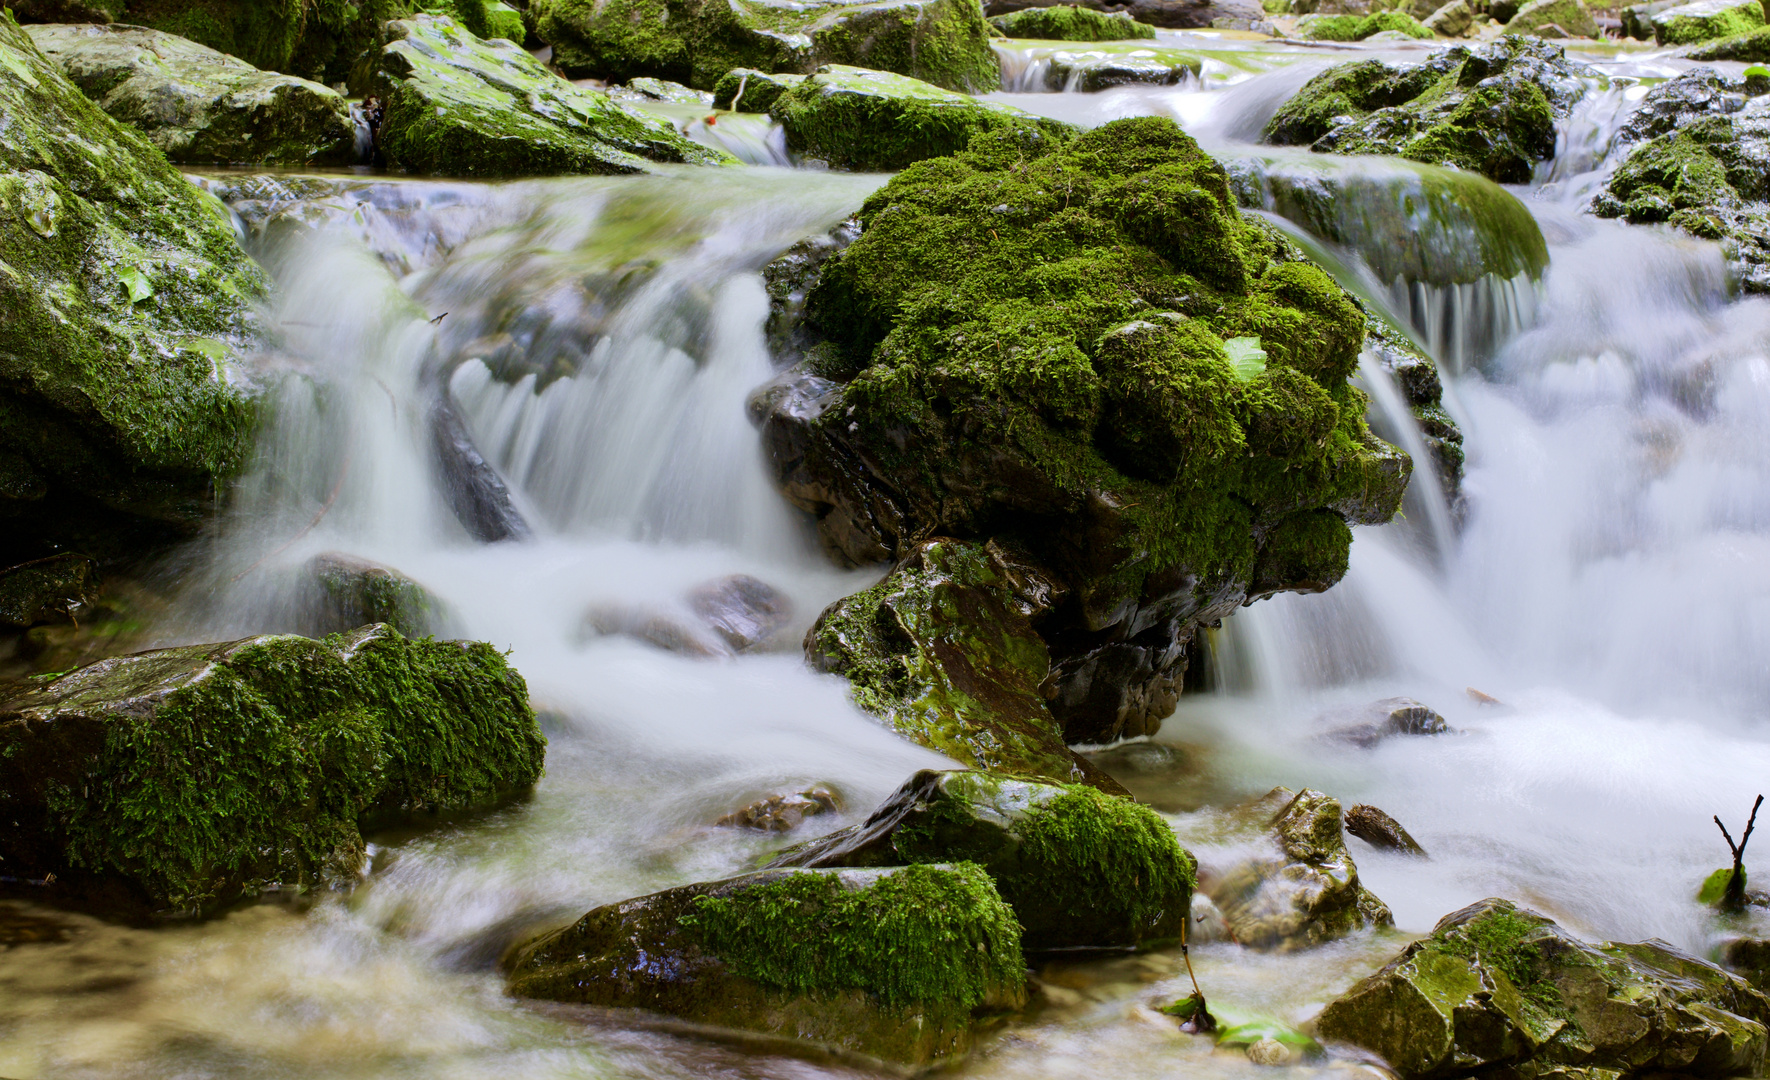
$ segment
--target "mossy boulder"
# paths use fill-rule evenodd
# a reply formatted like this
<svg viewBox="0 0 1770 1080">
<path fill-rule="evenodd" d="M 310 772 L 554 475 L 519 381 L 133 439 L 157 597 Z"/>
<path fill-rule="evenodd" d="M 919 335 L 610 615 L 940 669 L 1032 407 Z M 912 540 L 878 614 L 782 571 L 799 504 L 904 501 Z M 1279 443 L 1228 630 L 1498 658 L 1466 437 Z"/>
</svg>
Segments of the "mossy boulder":
<svg viewBox="0 0 1770 1080">
<path fill-rule="evenodd" d="M 1380 33 L 1395 32 L 1412 39 L 1431 39 L 1435 34 L 1411 15 L 1398 10 L 1385 10 L 1361 16 L 1345 14 L 1339 15 L 1310 14 L 1305 16 L 1298 22 L 1297 33 L 1304 39 L 1347 42 L 1364 40 Z"/>
<path fill-rule="evenodd" d="M 238 245 L 221 204 L 194 189 L 144 136 L 106 115 L 4 14 L 0 14 L 0 116 L 0 326 L 0 566 L 72 549 L 105 560 L 188 535 L 204 521 L 218 484 L 238 469 L 250 445 L 254 409 L 238 361 L 262 341 L 253 306 L 265 296 L 266 278 Z"/>
<path fill-rule="evenodd" d="M 174 162 L 182 164 L 270 164 L 294 166 L 352 160 L 353 131 L 346 100 L 330 88 L 292 76 L 260 71 L 243 61 L 173 35 L 136 27 L 50 24 L 29 27 L 33 42 L 108 114 L 140 130 Z"/>
<path fill-rule="evenodd" d="M 929 535 L 991 542 L 1024 553 L 1060 598 L 1034 614 L 1055 666 L 1050 700 L 1068 742 L 1099 742 L 1153 730 L 1170 711 L 1192 626 L 1220 618 L 1245 601 L 1288 589 L 1323 590 L 1344 575 L 1352 522 L 1386 521 L 1395 511 L 1411 468 L 1406 456 L 1368 434 L 1363 396 L 1348 384 L 1365 331 L 1359 304 L 1269 227 L 1238 212 L 1224 171 L 1169 119 L 1118 120 L 1069 141 L 1028 126 L 979 135 L 965 153 L 912 164 L 863 204 L 860 237 L 826 261 L 806 303 L 808 329 L 823 336 L 806 365 L 757 404 L 770 456 L 787 498 L 816 516 L 828 550 L 854 565 L 910 554 Z"/>
<path fill-rule="evenodd" d="M 407 637 L 418 637 L 445 629 L 452 619 L 448 606 L 422 585 L 394 569 L 337 552 L 329 552 L 313 557 L 302 568 L 304 606 L 318 633 L 337 633 L 376 623 L 386 624 Z"/>
<path fill-rule="evenodd" d="M 1698 0 L 1653 14 L 1651 19 L 1656 42 L 1663 45 L 1686 45 L 1739 36 L 1764 27 L 1765 23 L 1764 11 L 1758 0 Z"/>
<path fill-rule="evenodd" d="M 1327 1006 L 1317 1021 L 1322 1037 L 1352 1043 L 1380 1054 L 1404 1080 L 1485 1074 L 1491 1070 L 1524 1077 L 1650 1075 L 1664 1072 L 1693 1077 L 1756 1076 L 1763 1070 L 1770 1002 L 1741 978 L 1659 942 L 1587 945 L 1544 917 L 1505 900 L 1488 899 L 1443 918 L 1431 933 Z"/>
<path fill-rule="evenodd" d="M 975 134 L 1020 126 L 1036 127 L 1058 138 L 1076 132 L 1069 124 L 1033 116 L 1015 107 L 951 91 L 906 76 L 840 65 L 827 65 L 775 98 L 768 113 L 783 126 L 790 151 L 843 168 L 864 171 L 897 170 L 919 160 L 949 155 L 964 149 Z"/>
<path fill-rule="evenodd" d="M 544 746 L 522 679 L 489 644 L 407 639 L 384 625 L 318 641 L 290 635 L 165 649 L 99 661 L 68 674 L 26 681 L 0 703 L 0 813 L 15 827 L 0 834 L 0 853 L 11 876 L 53 881 L 42 895 L 175 915 L 203 914 L 270 890 L 335 886 L 353 881 L 364 866 L 363 825 L 493 805 L 529 789 L 540 775 Z"/>
<path fill-rule="evenodd" d="M 1651 88 L 1617 130 L 1614 145 L 1620 148 L 1665 135 L 1705 117 L 1728 115 L 1740 112 L 1752 98 L 1770 91 L 1770 79 L 1748 78 L 1727 75 L 1711 67 L 1697 67 Z"/>
<path fill-rule="evenodd" d="M 1735 61 L 1756 64 L 1770 63 L 1770 26 L 1738 35 L 1710 41 L 1691 49 L 1687 54 L 1689 58 L 1700 61 Z"/>
<path fill-rule="evenodd" d="M 600 1006 L 644 1009 L 702 1024 L 754 1031 L 822 1045 L 900 1065 L 923 1066 L 962 1056 L 970 1049 L 977 1017 L 1018 1008 L 1025 1003 L 1025 974 L 1016 919 L 985 873 L 972 863 L 875 869 L 769 870 L 721 881 L 685 886 L 594 909 L 574 924 L 515 949 L 506 960 L 510 990 L 517 996 Z"/>
<path fill-rule="evenodd" d="M 864 821 L 788 851 L 771 862 L 770 867 L 872 867 L 963 861 L 981 864 L 1017 917 L 1026 949 L 1133 948 L 1178 941 L 1190 912 L 1197 867 L 1164 820 L 1153 811 L 1129 800 L 1082 785 L 1062 785 L 977 772 L 924 770 L 915 775 Z"/>
<path fill-rule="evenodd" d="M 1520 8 L 1506 24 L 1506 33 L 1552 36 L 1542 32 L 1551 27 L 1558 27 L 1565 36 L 1593 38 L 1598 36 L 1599 30 L 1594 17 L 1581 0 L 1533 0 Z"/>
<path fill-rule="evenodd" d="M 1345 845 L 1341 804 L 1334 798 L 1308 788 L 1297 793 L 1281 787 L 1230 812 L 1224 835 L 1243 841 L 1228 861 L 1201 860 L 1199 886 L 1221 912 L 1235 941 L 1253 948 L 1284 952 L 1316 946 L 1367 928 L 1393 925 L 1389 908 L 1360 882 L 1356 865 Z"/>
<path fill-rule="evenodd" d="M 1010 38 L 1091 42 L 1143 39 L 1152 40 L 1157 36 L 1154 27 L 1135 21 L 1129 14 L 1120 12 L 1108 13 L 1068 4 L 1060 4 L 1047 7 L 1031 7 L 990 18 L 988 23 Z"/>
<path fill-rule="evenodd" d="M 1124 789 L 1065 745 L 1063 728 L 1047 707 L 1045 688 L 1051 676 L 1049 653 L 1026 614 L 1043 598 L 1015 576 L 1013 561 L 976 543 L 935 539 L 919 545 L 877 585 L 831 604 L 806 635 L 805 648 L 812 666 L 848 678 L 855 702 L 909 739 L 978 769 L 1065 782 L 1082 781 L 1121 795 Z"/>
<path fill-rule="evenodd" d="M 804 82 L 807 75 L 789 73 L 773 74 L 750 68 L 738 68 L 726 73 L 713 86 L 713 105 L 715 109 L 765 114 L 783 94 Z"/>
<path fill-rule="evenodd" d="M 1148 46 L 1135 43 L 1097 43 L 1093 48 L 1065 48 L 1049 51 L 1046 73 L 1046 88 L 1055 91 L 1096 92 L 1126 85 L 1176 85 L 1188 77 L 1198 77 L 1203 68 L 1203 57 L 1196 52 L 1164 46 Z"/>
<path fill-rule="evenodd" d="M 379 63 L 386 108 L 377 146 L 392 166 L 421 174 L 488 177 L 581 173 L 609 174 L 642 172 L 650 162 L 722 163 L 732 159 L 689 140 L 665 123 L 624 109 L 600 91 L 574 86 L 507 41 L 484 41 L 445 17 L 426 15 L 389 24 Z"/>
<path fill-rule="evenodd" d="M 906 75 L 952 90 L 984 92 L 999 88 L 999 68 L 978 0 L 699 0 L 534 0 L 531 7 L 540 37 L 554 45 L 554 62 L 570 77 L 596 77 L 618 82 L 646 74 L 709 90 L 734 67 L 807 74 L 826 64 L 851 65 Z"/>
<path fill-rule="evenodd" d="M 1598 75 L 1585 65 L 1568 61 L 1563 48 L 1535 38 L 1512 35 L 1480 48 L 1452 47 L 1419 64 L 1364 60 L 1336 66 L 1315 77 L 1277 111 L 1264 130 L 1265 141 L 1279 145 L 1306 145 L 1320 153 L 1393 155 L 1431 164 L 1453 165 L 1503 183 L 1527 183 L 1536 163 L 1555 154 L 1557 120 L 1566 116 Z"/>
</svg>

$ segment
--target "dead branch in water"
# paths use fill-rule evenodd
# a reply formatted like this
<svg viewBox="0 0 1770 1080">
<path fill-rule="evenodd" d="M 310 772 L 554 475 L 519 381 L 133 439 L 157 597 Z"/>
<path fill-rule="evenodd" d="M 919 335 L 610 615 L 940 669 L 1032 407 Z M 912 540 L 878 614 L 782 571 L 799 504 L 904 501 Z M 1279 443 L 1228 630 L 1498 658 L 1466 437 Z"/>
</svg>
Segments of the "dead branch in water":
<svg viewBox="0 0 1770 1080">
<path fill-rule="evenodd" d="M 1757 813 L 1765 798 L 1760 793 L 1755 801 L 1740 840 L 1737 845 L 1717 814 L 1713 819 L 1723 835 L 1733 855 L 1733 867 L 1720 903 L 1721 909 L 1736 911 L 1744 908 L 1746 901 L 1743 856 L 1753 830 Z"/>
</svg>

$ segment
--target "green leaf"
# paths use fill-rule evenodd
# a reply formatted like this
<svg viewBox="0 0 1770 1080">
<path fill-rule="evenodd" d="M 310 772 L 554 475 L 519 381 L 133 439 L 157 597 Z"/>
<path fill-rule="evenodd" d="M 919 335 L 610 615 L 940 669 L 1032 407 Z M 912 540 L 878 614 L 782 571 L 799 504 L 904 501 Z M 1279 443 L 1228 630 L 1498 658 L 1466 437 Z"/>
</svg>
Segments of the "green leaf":
<svg viewBox="0 0 1770 1080">
<path fill-rule="evenodd" d="M 1266 367 L 1267 353 L 1263 350 L 1257 337 L 1239 337 L 1226 340 L 1224 344 L 1231 366 L 1237 378 L 1242 381 L 1249 381 L 1263 373 Z"/>
<path fill-rule="evenodd" d="M 154 295 L 154 288 L 147 276 L 140 268 L 133 266 L 125 266 L 118 270 L 118 278 L 127 288 L 130 304 L 136 304 Z"/>
<path fill-rule="evenodd" d="M 1716 904 L 1722 899 L 1727 885 L 1732 875 L 1732 867 L 1725 867 L 1715 871 L 1706 878 L 1700 888 L 1697 898 L 1699 903 L 1710 905 Z"/>
</svg>

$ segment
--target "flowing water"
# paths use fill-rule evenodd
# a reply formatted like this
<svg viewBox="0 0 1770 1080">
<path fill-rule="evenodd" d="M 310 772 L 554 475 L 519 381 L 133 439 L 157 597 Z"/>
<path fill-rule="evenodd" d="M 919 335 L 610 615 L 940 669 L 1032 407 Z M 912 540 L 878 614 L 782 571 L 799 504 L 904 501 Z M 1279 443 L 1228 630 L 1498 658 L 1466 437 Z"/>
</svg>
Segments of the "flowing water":
<svg viewBox="0 0 1770 1080">
<path fill-rule="evenodd" d="M 16 945 L 0 954 L 0 1076 L 75 1078 L 809 1077 L 845 1074 L 845 1067 L 612 1025 L 516 1002 L 503 994 L 491 960 L 517 932 L 652 889 L 739 872 L 781 840 L 708 825 L 722 813 L 768 793 L 828 783 L 855 820 L 914 770 L 943 760 L 895 737 L 847 703 L 842 682 L 806 669 L 795 642 L 823 606 L 878 575 L 830 569 L 804 523 L 771 491 L 744 400 L 771 372 L 760 267 L 794 240 L 828 230 L 885 178 L 788 169 L 777 131 L 717 119 L 756 168 L 490 185 L 337 178 L 258 203 L 241 228 L 277 277 L 281 346 L 256 365 L 274 406 L 254 463 L 217 532 L 175 563 L 177 615 L 154 628 L 168 642 L 302 627 L 300 566 L 331 551 L 399 567 L 442 599 L 451 631 L 512 649 L 550 737 L 546 777 L 529 803 L 415 836 L 380 837 L 363 885 L 308 907 L 256 905 L 203 925 L 142 930 L 6 903 L 0 917 Z M 1518 192 L 1543 226 L 1552 259 L 1540 282 L 1437 288 L 1377 278 L 1355 242 L 1314 247 L 1360 293 L 1398 315 L 1445 361 L 1446 404 L 1466 433 L 1469 464 L 1460 513 L 1430 484 L 1415 485 L 1403 522 L 1358 530 L 1348 579 L 1324 595 L 1279 597 L 1244 609 L 1211 635 L 1209 690 L 1188 695 L 1158 735 L 1098 755 L 1209 861 L 1214 809 L 1282 783 L 1383 806 L 1434 854 L 1425 863 L 1356 848 L 1365 882 L 1394 908 L 1399 930 L 1279 957 L 1219 944 L 1194 949 L 1200 979 L 1221 1007 L 1298 1021 L 1448 911 L 1490 894 L 1517 898 L 1593 938 L 1658 936 L 1701 953 L 1713 933 L 1691 892 L 1725 854 L 1708 816 L 1741 817 L 1770 767 L 1770 301 L 1730 298 L 1718 249 L 1661 231 L 1596 221 L 1577 211 L 1639 86 L 1598 93 L 1566 126 L 1567 164 Z M 964 1067 L 988 1077 L 1231 1075 L 1254 1067 L 1186 1037 L 1150 1008 L 1183 992 L 1178 956 L 1161 953 L 1044 966 L 1039 999 Z M 1213 150 L 1233 156 L 1309 73 L 1345 54 L 1166 33 L 1169 44 L 1241 56 L 1176 87 L 1001 95 L 1024 107 L 1088 124 L 1142 112 L 1174 116 Z M 774 650 L 738 658 L 697 659 L 595 631 L 594 610 L 676 611 L 697 584 L 748 573 L 785 592 L 796 615 Z M 527 536 L 481 544 L 450 510 L 430 449 L 436 402 L 447 399 L 509 489 Z M 1427 701 L 1460 733 L 1351 750 L 1319 741 L 1321 714 L 1396 693 Z M 1421 446 L 1396 393 L 1366 368 L 1382 425 L 1411 449 Z M 1608 61 L 1613 74 L 1664 77 L 1668 61 Z"/>
</svg>

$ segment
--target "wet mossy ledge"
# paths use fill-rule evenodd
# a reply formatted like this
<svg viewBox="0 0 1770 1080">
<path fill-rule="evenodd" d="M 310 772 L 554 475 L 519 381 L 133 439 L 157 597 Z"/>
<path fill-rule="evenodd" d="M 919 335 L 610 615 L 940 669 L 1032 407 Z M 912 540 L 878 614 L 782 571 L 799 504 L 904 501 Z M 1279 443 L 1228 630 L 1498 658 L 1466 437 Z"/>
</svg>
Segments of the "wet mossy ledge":
<svg viewBox="0 0 1770 1080">
<path fill-rule="evenodd" d="M 1047 7 L 1030 7 L 989 18 L 990 25 L 1010 38 L 1061 41 L 1094 42 L 1156 39 L 1155 27 L 1134 20 L 1127 12 L 1104 12 L 1074 5 L 1061 4 Z"/>
<path fill-rule="evenodd" d="M 1412 463 L 1365 428 L 1365 397 L 1348 383 L 1365 336 L 1365 315 L 1356 301 L 1263 221 L 1239 213 L 1224 171 L 1169 119 L 1143 118 L 1113 122 L 1070 140 L 1029 125 L 978 135 L 964 153 L 913 164 L 867 200 L 859 214 L 860 237 L 821 264 L 806 300 L 810 355 L 751 400 L 783 492 L 816 518 L 826 546 L 838 560 L 858 565 L 907 556 L 931 536 L 995 544 L 1042 597 L 1022 613 L 1049 649 L 1052 672 L 1038 687 L 1068 742 L 1102 742 L 1151 730 L 1172 710 L 1191 630 L 1276 591 L 1325 589 L 1344 576 L 1353 523 L 1387 522 L 1398 506 Z"/>
<path fill-rule="evenodd" d="M 973 863 L 867 869 L 769 870 L 721 881 L 684 886 L 594 909 L 576 923 L 512 950 L 504 961 L 511 991 L 518 996 L 599 1006 L 642 1009 L 693 1023 L 753 1031 L 896 1065 L 925 1066 L 964 1056 L 972 1047 L 977 1019 L 1024 1007 L 1026 977 L 1019 924 L 985 872 Z"/>
<path fill-rule="evenodd" d="M 288 635 L 165 649 L 99 661 L 64 675 L 27 680 L 0 702 L 0 815 L 14 826 L 0 836 L 7 880 L 33 897 L 97 907 L 128 916 L 195 917 L 265 893 L 338 887 L 358 879 L 365 864 L 364 828 L 494 806 L 528 791 L 540 776 L 545 748 L 522 678 L 492 646 L 476 642 L 412 640 L 379 623 L 319 641 Z"/>
</svg>

